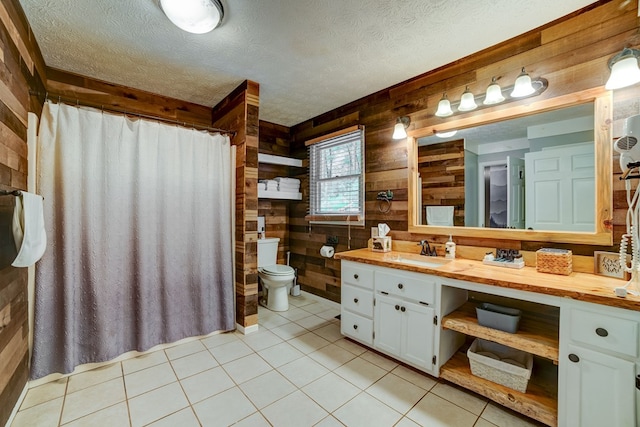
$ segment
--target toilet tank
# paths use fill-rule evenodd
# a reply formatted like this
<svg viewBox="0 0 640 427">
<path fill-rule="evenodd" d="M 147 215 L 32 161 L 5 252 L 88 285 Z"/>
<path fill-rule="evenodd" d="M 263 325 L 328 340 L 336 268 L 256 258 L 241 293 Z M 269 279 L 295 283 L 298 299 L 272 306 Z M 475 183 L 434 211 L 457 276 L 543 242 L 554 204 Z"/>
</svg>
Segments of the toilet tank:
<svg viewBox="0 0 640 427">
<path fill-rule="evenodd" d="M 277 264 L 277 259 L 279 238 L 265 238 L 263 239 L 258 239 L 258 268 Z"/>
</svg>

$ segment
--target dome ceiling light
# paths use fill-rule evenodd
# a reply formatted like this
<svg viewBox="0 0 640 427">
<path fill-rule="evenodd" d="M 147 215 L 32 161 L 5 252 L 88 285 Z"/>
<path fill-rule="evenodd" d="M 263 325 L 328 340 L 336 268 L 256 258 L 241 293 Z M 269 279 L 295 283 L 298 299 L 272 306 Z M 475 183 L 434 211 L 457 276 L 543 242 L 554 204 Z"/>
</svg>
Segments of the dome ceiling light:
<svg viewBox="0 0 640 427">
<path fill-rule="evenodd" d="M 218 26 L 222 21 L 224 14 L 222 3 L 218 0 L 159 0 L 160 7 L 165 14 L 174 25 L 185 31 L 196 34 L 202 34 L 210 32 Z"/>
</svg>

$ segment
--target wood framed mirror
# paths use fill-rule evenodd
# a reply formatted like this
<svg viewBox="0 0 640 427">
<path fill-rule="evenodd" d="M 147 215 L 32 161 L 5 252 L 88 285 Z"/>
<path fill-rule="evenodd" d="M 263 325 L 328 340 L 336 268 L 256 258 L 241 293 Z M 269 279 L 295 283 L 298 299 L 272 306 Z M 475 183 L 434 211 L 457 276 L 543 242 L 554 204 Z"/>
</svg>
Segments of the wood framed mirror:
<svg viewBox="0 0 640 427">
<path fill-rule="evenodd" d="M 505 106 L 500 110 L 482 111 L 456 119 L 452 118 L 441 124 L 422 127 L 410 131 L 407 139 L 409 168 L 408 197 L 409 232 L 420 234 L 445 235 L 512 240 L 600 245 L 609 246 L 613 244 L 612 218 L 612 94 L 600 88 L 532 102 L 526 105 Z M 477 216 L 482 217 L 481 209 L 471 202 L 476 196 L 469 196 L 469 187 L 454 189 L 455 174 L 467 174 L 467 182 L 472 175 L 482 177 L 481 166 L 494 164 L 476 159 L 476 164 L 459 162 L 461 150 L 467 151 L 467 141 L 459 138 L 434 155 L 424 155 L 422 144 L 435 134 L 455 130 L 470 130 L 486 125 L 499 126 L 507 121 L 541 115 L 552 118 L 555 122 L 541 126 L 543 135 L 549 128 L 564 129 L 567 124 L 568 111 L 592 111 L 592 141 L 578 143 L 570 138 L 541 148 L 540 144 L 527 155 L 517 152 L 516 157 L 524 157 L 521 170 L 514 175 L 526 181 L 522 193 L 522 222 L 510 220 L 506 225 L 488 218 L 472 221 L 468 211 L 465 218 L 465 208 L 478 210 Z M 564 168 L 579 165 L 589 170 L 589 176 L 572 179 Z M 563 182 L 546 180 L 541 172 L 554 169 Z M 428 192 L 435 182 L 442 182 L 438 191 L 448 196 L 437 197 Z M 576 193 L 556 192 L 556 188 L 575 188 Z M 474 183 L 475 188 L 486 186 L 488 195 L 490 184 Z M 524 215 L 526 201 L 529 209 L 525 223 Z M 585 146 L 589 157 L 579 155 Z M 556 218 L 571 216 L 568 223 Z M 557 207 L 561 204 L 566 207 L 568 214 Z M 441 162 L 437 167 L 425 162 Z M 437 175 L 442 169 L 452 173 Z M 426 221 L 426 210 L 431 215 L 430 221 Z M 532 125 L 524 131 L 531 134 Z M 548 158 L 549 153 L 553 153 L 556 158 Z M 441 216 L 442 222 L 433 219 Z M 469 169 L 476 171 L 469 176 Z M 593 186 L 592 193 L 586 190 Z M 546 137 L 545 141 L 555 139 Z M 549 217 L 554 220 L 545 222 Z M 523 168 L 526 161 L 528 168 Z"/>
</svg>

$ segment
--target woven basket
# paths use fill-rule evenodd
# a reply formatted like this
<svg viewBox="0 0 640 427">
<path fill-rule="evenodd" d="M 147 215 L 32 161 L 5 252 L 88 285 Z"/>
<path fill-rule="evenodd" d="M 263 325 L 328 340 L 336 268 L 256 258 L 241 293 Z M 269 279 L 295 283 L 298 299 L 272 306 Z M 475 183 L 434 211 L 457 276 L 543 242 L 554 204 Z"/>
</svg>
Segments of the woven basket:
<svg viewBox="0 0 640 427">
<path fill-rule="evenodd" d="M 538 272 L 565 275 L 570 275 L 572 272 L 572 251 L 562 249 L 542 248 L 536 252 L 536 268 Z"/>
</svg>

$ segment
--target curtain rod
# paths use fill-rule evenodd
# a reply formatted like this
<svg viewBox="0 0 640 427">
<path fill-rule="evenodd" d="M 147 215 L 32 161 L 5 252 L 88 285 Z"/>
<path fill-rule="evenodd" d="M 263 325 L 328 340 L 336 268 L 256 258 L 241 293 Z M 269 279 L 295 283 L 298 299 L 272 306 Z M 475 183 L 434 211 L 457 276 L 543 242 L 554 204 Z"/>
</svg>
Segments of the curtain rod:
<svg viewBox="0 0 640 427">
<path fill-rule="evenodd" d="M 111 106 L 104 106 L 103 104 L 91 103 L 74 98 L 57 95 L 51 99 L 48 93 L 44 93 L 45 99 L 55 101 L 56 97 L 59 103 L 61 102 L 100 109 L 103 111 L 119 113 L 125 115 L 148 119 L 152 120 L 181 126 L 191 128 L 230 135 L 231 137 L 235 136 L 237 132 L 188 122 L 175 120 L 166 118 L 133 112 L 122 109 L 118 109 Z M 29 90 L 30 95 L 39 97 L 43 95 L 42 93 Z"/>
</svg>

